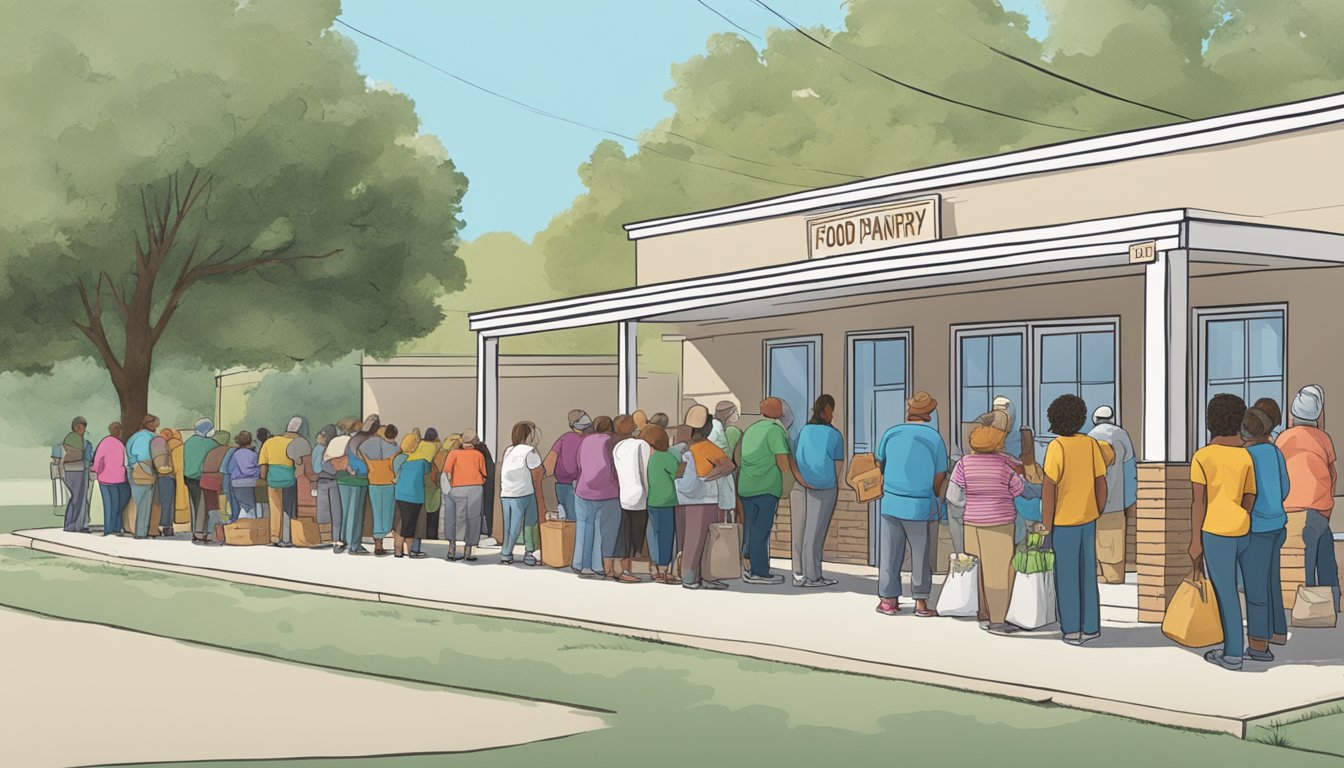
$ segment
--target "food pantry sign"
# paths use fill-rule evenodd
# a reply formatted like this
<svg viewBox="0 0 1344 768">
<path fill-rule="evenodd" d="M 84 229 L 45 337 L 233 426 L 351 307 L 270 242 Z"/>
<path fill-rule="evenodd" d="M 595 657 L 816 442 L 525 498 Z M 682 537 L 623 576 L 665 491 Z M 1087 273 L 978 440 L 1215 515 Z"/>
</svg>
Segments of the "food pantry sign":
<svg viewBox="0 0 1344 768">
<path fill-rule="evenodd" d="M 855 211 L 847 211 L 807 220 L 809 258 L 824 258 L 898 245 L 934 240 L 941 236 L 940 213 L 940 196 L 932 196 L 910 199 Z"/>
</svg>

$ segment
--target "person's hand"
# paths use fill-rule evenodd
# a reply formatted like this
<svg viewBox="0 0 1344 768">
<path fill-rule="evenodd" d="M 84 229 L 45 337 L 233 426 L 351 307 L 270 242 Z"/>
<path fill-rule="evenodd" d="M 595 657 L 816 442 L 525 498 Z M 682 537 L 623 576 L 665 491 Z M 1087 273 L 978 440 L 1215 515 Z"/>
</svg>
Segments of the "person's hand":
<svg viewBox="0 0 1344 768">
<path fill-rule="evenodd" d="M 1188 549 L 1188 553 L 1195 564 L 1198 564 L 1202 558 L 1203 552 L 1202 542 L 1199 537 L 1198 532 L 1192 537 L 1192 541 Z"/>
</svg>

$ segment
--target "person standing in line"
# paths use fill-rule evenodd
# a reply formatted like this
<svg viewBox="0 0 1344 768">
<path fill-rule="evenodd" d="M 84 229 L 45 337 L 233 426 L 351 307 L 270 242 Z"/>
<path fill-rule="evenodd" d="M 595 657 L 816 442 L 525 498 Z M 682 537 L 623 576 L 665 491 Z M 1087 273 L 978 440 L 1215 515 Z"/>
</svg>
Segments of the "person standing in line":
<svg viewBox="0 0 1344 768">
<path fill-rule="evenodd" d="M 344 526 L 350 516 L 344 508 L 345 486 L 341 485 L 341 478 L 349 475 L 349 443 L 352 438 L 350 427 L 352 423 L 348 423 L 345 429 L 338 427 L 338 435 L 328 442 L 323 451 L 323 473 L 330 475 L 330 486 L 325 489 L 329 494 L 326 499 L 332 534 L 332 546 L 334 554 L 341 554 L 346 551 L 349 533 Z M 324 496 L 323 479 L 319 473 L 319 517 Z"/>
<path fill-rule="evenodd" d="M 152 443 L 160 420 L 152 414 L 147 414 L 142 423 L 142 428 L 136 431 L 127 441 L 126 446 L 127 466 L 130 477 L 132 500 L 135 514 L 134 537 L 139 540 L 148 537 L 151 523 L 152 504 L 157 474 L 153 465 Z"/>
<path fill-rule="evenodd" d="M 1131 438 L 1125 430 L 1114 423 L 1114 411 L 1110 405 L 1102 405 L 1093 412 L 1094 426 L 1088 436 L 1110 445 L 1115 459 L 1108 465 L 1106 473 L 1107 493 L 1106 503 L 1097 522 L 1097 551 L 1103 581 L 1108 584 L 1120 584 L 1125 582 L 1126 550 L 1126 517 L 1131 514 L 1130 507 L 1136 498 L 1137 489 L 1129 486 L 1130 468 L 1136 466 L 1136 455 Z"/>
<path fill-rule="evenodd" d="M 259 517 L 271 520 L 269 500 L 269 490 L 263 479 L 259 477 L 257 481 L 257 490 L 255 494 L 255 504 L 258 511 Z M 265 427 L 259 427 L 256 431 L 254 439 L 254 450 L 259 457 L 265 445 L 273 436 L 271 431 Z M 274 541 L 275 532 L 271 535 Z"/>
<path fill-rule="evenodd" d="M 1338 571 L 1330 522 L 1337 482 L 1336 455 L 1332 440 L 1324 430 L 1324 401 L 1322 388 L 1310 384 L 1299 391 L 1290 408 L 1290 427 L 1278 436 L 1276 444 L 1283 453 L 1291 482 L 1291 489 L 1284 505 L 1287 512 L 1305 512 L 1303 535 L 1305 548 L 1306 586 L 1330 586 L 1334 593 L 1334 605 L 1339 605 Z"/>
<path fill-rule="evenodd" d="M 1241 563 L 1245 595 L 1248 643 L 1247 657 L 1255 661 L 1272 661 L 1274 657 L 1269 648 L 1270 643 L 1285 645 L 1287 640 L 1287 618 L 1283 601 L 1280 566 L 1280 551 L 1286 540 L 1287 517 L 1284 502 L 1290 492 L 1290 481 L 1284 455 L 1272 442 L 1272 432 L 1278 421 L 1258 405 L 1247 410 L 1241 426 L 1241 437 L 1251 456 L 1257 492 L 1251 515 L 1249 541 Z"/>
<path fill-rule="evenodd" d="M 614 422 L 616 442 L 611 453 L 619 486 L 620 522 L 613 554 L 620 569 L 614 579 L 623 583 L 635 583 L 641 581 L 632 573 L 632 559 L 644 549 L 648 524 L 648 464 L 652 453 L 649 443 L 635 436 L 638 421 L 631 416 L 620 416 Z"/>
<path fill-rule="evenodd" d="M 221 504 L 221 494 L 227 481 L 223 472 L 224 462 L 231 450 L 231 434 L 224 430 L 218 430 L 210 437 L 217 445 L 207 453 L 203 460 L 200 481 L 203 505 L 206 512 L 205 532 L 198 542 L 193 536 L 194 543 L 209 543 L 216 525 L 226 521 L 225 512 Z M 214 543 L 222 545 L 223 540 Z"/>
<path fill-rule="evenodd" d="M 174 508 L 168 518 L 168 524 L 175 529 L 176 524 L 180 521 L 190 527 L 191 523 L 191 509 L 185 475 L 185 444 L 181 431 L 174 429 L 165 429 L 160 432 L 167 438 L 175 485 Z"/>
<path fill-rule="evenodd" d="M 368 491 L 372 516 L 372 534 L 375 556 L 381 557 L 389 554 L 384 545 L 384 540 L 392 531 L 395 509 L 395 481 L 392 462 L 399 449 L 396 441 L 400 433 L 395 425 L 389 424 L 384 426 L 360 446 L 361 457 L 368 466 Z"/>
<path fill-rule="evenodd" d="M 1064 642 L 1074 646 L 1100 638 L 1100 608 L 1096 554 L 1096 521 L 1105 505 L 1107 493 L 1105 460 L 1099 442 L 1081 432 L 1087 417 L 1086 403 L 1076 395 L 1066 394 L 1055 399 L 1047 409 L 1051 432 L 1057 436 L 1047 447 L 1043 470 L 1045 477 L 1042 494 L 1042 524 L 1046 533 L 1053 533 L 1058 614 Z"/>
<path fill-rule="evenodd" d="M 311 446 L 307 438 L 306 420 L 299 416 L 293 416 L 287 424 L 286 432 L 278 436 L 274 436 L 263 445 L 258 458 L 262 479 L 266 484 L 271 517 L 270 524 L 273 545 L 282 548 L 292 548 L 292 520 L 297 517 L 298 505 L 297 473 L 301 471 L 307 476 L 313 474 L 308 460 L 311 454 Z"/>
<path fill-rule="evenodd" d="M 583 438 L 592 432 L 594 423 L 587 413 L 580 408 L 569 411 L 568 417 L 569 431 L 559 436 L 544 460 L 545 474 L 555 478 L 555 491 L 558 507 L 563 513 L 564 519 L 573 521 L 577 519 L 574 495 L 574 484 L 578 478 L 577 458 L 579 445 Z"/>
<path fill-rule="evenodd" d="M 835 580 L 823 578 L 822 563 L 825 541 L 837 502 L 839 483 L 842 477 L 845 453 L 841 433 L 832 425 L 836 401 L 830 394 L 823 394 L 813 403 L 811 419 L 800 431 L 794 451 L 800 482 L 804 488 L 806 506 L 800 518 L 792 521 L 793 536 L 801 539 L 801 547 L 794 547 L 799 556 L 793 562 L 794 586 L 824 587 L 836 584 Z"/>
<path fill-rule="evenodd" d="M 513 565 L 515 547 L 521 535 L 524 545 L 524 564 L 528 566 L 538 565 L 534 553 L 537 549 L 539 514 L 542 504 L 543 460 L 536 448 L 541 439 L 540 432 L 532 422 L 519 422 L 512 427 L 511 444 L 505 451 L 499 466 L 501 486 L 501 501 L 504 514 L 504 536 L 500 564 Z"/>
<path fill-rule="evenodd" d="M 341 538 L 341 513 L 339 489 L 336 484 L 336 468 L 327 456 L 327 449 L 340 434 L 340 427 L 334 424 L 327 424 L 317 434 L 310 459 L 312 472 L 316 477 L 316 520 L 319 525 L 324 524 L 331 526 L 331 545 L 334 549 Z"/>
<path fill-rule="evenodd" d="M 911 553 L 911 587 L 915 604 L 915 616 L 932 618 L 938 614 L 926 604 L 931 592 L 932 572 L 929 548 L 937 543 L 930 541 L 930 521 L 937 520 L 941 512 L 937 501 L 943 492 L 948 470 L 948 451 L 942 436 L 930 423 L 938 402 L 926 392 L 920 391 L 906 401 L 906 423 L 890 427 L 880 439 L 875 456 L 883 475 L 883 494 L 879 506 L 879 613 L 891 616 L 900 611 L 899 600 L 903 593 L 901 575 L 907 542 Z"/>
<path fill-rule="evenodd" d="M 1241 670 L 1243 663 L 1244 641 L 1241 600 L 1238 591 L 1237 574 L 1244 569 L 1251 525 L 1251 512 L 1256 503 L 1257 489 L 1253 459 L 1239 435 L 1247 410 L 1243 399 L 1233 394 L 1218 394 L 1211 399 L 1206 410 L 1206 426 L 1212 439 L 1192 456 L 1190 469 L 1192 488 L 1191 527 L 1200 534 L 1193 538 L 1188 551 L 1197 569 L 1206 568 L 1212 585 L 1222 623 L 1224 647 L 1205 652 L 1206 661 L 1228 670 Z"/>
<path fill-rule="evenodd" d="M 174 522 L 177 499 L 177 491 L 178 485 L 172 458 L 173 443 L 181 440 L 173 440 L 177 432 L 170 428 L 162 428 L 151 442 L 154 469 L 156 474 L 155 487 L 155 496 L 159 506 L 159 514 L 158 523 L 161 537 L 168 538 L 175 538 Z"/>
<path fill-rule="evenodd" d="M 205 501 L 201 480 L 207 455 L 221 444 L 212 438 L 215 433 L 213 421 L 203 417 L 195 422 L 192 435 L 185 441 L 183 448 L 183 476 L 192 517 L 192 541 L 200 544 L 209 538 L 208 519 L 208 507 Z"/>
<path fill-rule="evenodd" d="M 979 623 L 982 628 L 994 634 L 1005 635 L 1016 633 L 1019 629 L 1006 621 L 1013 583 L 1013 560 L 1016 510 L 1012 500 L 1023 493 L 1025 482 L 1014 459 L 1003 452 L 1005 432 L 992 426 L 980 425 L 969 434 L 969 443 L 972 453 L 960 458 L 953 469 L 949 489 L 958 488 L 964 500 L 964 532 L 965 552 L 978 558 Z"/>
<path fill-rule="evenodd" d="M 594 422 L 593 431 L 581 440 L 577 454 L 578 478 L 575 484 L 575 503 L 577 508 L 576 547 L 572 567 L 584 578 L 615 578 L 613 555 L 621 517 L 618 482 L 612 456 L 615 440 L 613 419 L 600 415 Z M 602 574 L 595 571 L 600 563 L 603 567 Z"/>
<path fill-rule="evenodd" d="M 445 520 L 445 533 L 451 525 L 454 534 L 444 536 L 449 541 L 447 560 L 473 562 L 477 560 L 472 550 L 480 543 L 484 490 L 487 470 L 483 453 L 474 447 L 478 439 L 474 430 L 467 429 L 463 432 L 460 445 L 449 453 L 445 460 L 443 475 L 450 484 L 450 499 L 454 517 Z M 459 555 L 456 546 L 459 541 L 463 546 Z"/>
<path fill-rule="evenodd" d="M 363 532 L 365 508 L 369 485 L 368 476 L 368 466 L 359 452 L 363 443 L 374 437 L 381 427 L 379 418 L 375 413 L 363 422 L 355 420 L 351 427 L 351 437 L 347 445 L 346 455 L 347 469 L 336 477 L 341 494 L 342 528 L 346 550 L 352 556 L 366 556 L 371 554 L 363 545 Z"/>
<path fill-rule="evenodd" d="M 127 479 L 126 450 L 121 440 L 121 424 L 113 421 L 108 428 L 108 435 L 101 440 L 96 449 L 91 469 L 99 484 L 104 513 L 103 536 L 119 535 L 123 532 L 122 525 L 124 511 L 130 499 L 130 487 Z"/>
<path fill-rule="evenodd" d="M 782 584 L 785 578 L 770 571 L 769 540 L 780 500 L 783 496 L 785 476 L 797 479 L 799 470 L 789 446 L 788 434 L 780 421 L 783 411 L 783 401 L 772 397 L 761 400 L 759 407 L 762 418 L 748 427 L 736 445 L 740 445 L 740 466 L 738 470 L 738 491 L 744 512 L 744 534 L 748 565 L 743 574 L 743 581 L 754 584 Z"/>
<path fill-rule="evenodd" d="M 87 489 L 86 474 L 88 469 L 85 459 L 87 441 L 84 435 L 87 429 L 87 421 L 80 415 L 73 419 L 70 432 L 64 439 L 62 445 L 62 465 L 64 482 L 70 493 L 64 514 L 63 529 L 68 532 L 87 532 L 88 522 L 85 501 Z"/>
<path fill-rule="evenodd" d="M 494 513 L 497 482 L 496 469 L 496 463 L 487 445 L 481 440 L 477 439 L 473 447 L 482 454 L 486 470 L 485 482 L 482 486 L 482 516 L 481 531 L 484 538 L 494 539 Z"/>
<path fill-rule="evenodd" d="M 735 402 L 723 400 L 716 404 L 714 415 L 714 429 L 710 439 L 724 451 L 726 455 L 731 457 L 735 454 L 737 446 L 743 435 L 743 430 L 736 426 L 739 419 L 739 410 Z"/>
<path fill-rule="evenodd" d="M 669 436 L 663 427 L 651 422 L 641 430 L 640 438 L 650 445 L 650 455 L 647 467 L 647 501 L 649 517 L 648 532 L 649 550 L 653 582 L 665 584 L 676 584 L 676 580 L 671 577 L 670 570 L 674 553 L 676 535 L 675 526 L 675 510 L 678 503 L 675 481 L 683 469 L 677 457 L 669 451 Z"/>
<path fill-rule="evenodd" d="M 425 460 L 428 464 L 425 480 L 425 500 L 416 530 L 416 535 L 412 542 L 409 557 L 413 559 L 423 559 L 428 556 L 422 551 L 423 539 L 438 539 L 441 523 L 441 513 L 443 502 L 440 480 L 442 461 L 442 445 L 436 427 L 427 427 L 412 458 Z"/>
<path fill-rule="evenodd" d="M 226 464 L 227 474 L 233 489 L 233 498 L 236 506 L 232 515 L 233 520 L 261 518 L 257 503 L 257 490 L 261 476 L 257 454 L 253 447 L 253 438 L 250 432 L 243 430 L 235 437 L 236 447 L 230 455 Z"/>
<path fill-rule="evenodd" d="M 424 504 L 426 479 L 430 465 L 428 461 L 415 455 L 420 443 L 418 431 L 414 429 L 402 438 L 399 453 L 393 458 L 394 489 L 396 506 L 394 536 L 394 558 L 400 558 L 411 555 L 411 546 L 415 539 Z"/>
<path fill-rule="evenodd" d="M 682 473 L 676 484 L 679 502 L 684 511 L 685 528 L 683 536 L 681 569 L 683 589 L 726 589 L 728 585 L 721 581 L 702 579 L 702 561 L 711 525 L 722 522 L 724 497 L 719 481 L 731 474 L 734 468 L 731 458 L 709 439 L 713 429 L 712 419 L 707 408 L 697 404 L 686 410 L 685 425 L 689 431 L 689 446 L 681 457 Z"/>
</svg>

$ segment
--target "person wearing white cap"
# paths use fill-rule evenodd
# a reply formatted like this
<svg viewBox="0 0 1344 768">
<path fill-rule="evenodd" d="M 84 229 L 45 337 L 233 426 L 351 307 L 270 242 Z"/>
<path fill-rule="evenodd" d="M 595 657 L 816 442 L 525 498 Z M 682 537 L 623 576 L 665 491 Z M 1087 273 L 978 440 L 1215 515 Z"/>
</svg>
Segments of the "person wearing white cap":
<svg viewBox="0 0 1344 768">
<path fill-rule="evenodd" d="M 1334 592 L 1335 605 L 1339 604 L 1338 572 L 1330 523 L 1337 483 L 1336 454 L 1331 438 L 1323 429 L 1324 409 L 1324 391 L 1317 385 L 1309 385 L 1302 388 L 1295 397 L 1290 408 L 1290 427 L 1279 435 L 1275 443 L 1284 455 L 1291 487 L 1283 506 L 1290 515 L 1305 513 L 1304 535 L 1306 586 L 1331 586 Z"/>
<path fill-rule="evenodd" d="M 297 516 L 298 502 L 297 471 L 301 470 L 313 480 L 309 459 L 311 448 L 307 438 L 306 422 L 301 416 L 294 416 L 288 423 L 285 434 L 271 437 L 263 446 L 258 457 L 261 477 L 266 484 L 270 510 L 272 539 L 275 546 L 286 548 L 292 547 L 291 538 L 291 520 Z"/>
<path fill-rule="evenodd" d="M 312 455 L 312 472 L 317 475 L 316 490 L 317 519 L 319 524 L 326 523 L 331 526 L 331 544 L 338 554 L 345 549 L 340 545 L 342 530 L 342 512 L 340 494 L 336 479 L 337 473 L 346 467 L 345 452 L 348 447 L 349 437 L 340 435 L 338 425 L 327 425 L 318 433 Z"/>
<path fill-rule="evenodd" d="M 1126 548 L 1126 519 L 1132 516 L 1137 496 L 1137 473 L 1136 456 L 1131 438 L 1125 430 L 1114 423 L 1114 411 L 1110 405 L 1102 405 L 1094 411 L 1092 420 L 1095 425 L 1088 435 L 1109 445 L 1114 454 L 1114 459 L 1106 469 L 1107 497 L 1101 516 L 1097 522 L 1097 557 L 1100 567 L 1102 582 L 1110 584 L 1123 583 L 1125 578 Z M 1130 481 L 1131 468 L 1135 479 Z"/>
<path fill-rule="evenodd" d="M 201 418 L 195 422 L 192 435 L 184 442 L 183 452 L 184 482 L 187 489 L 189 505 L 191 510 L 194 542 L 204 542 L 208 537 L 208 511 L 201 484 L 206 456 L 214 449 L 220 447 L 219 442 L 213 438 L 215 431 L 213 422 L 207 418 Z"/>
</svg>

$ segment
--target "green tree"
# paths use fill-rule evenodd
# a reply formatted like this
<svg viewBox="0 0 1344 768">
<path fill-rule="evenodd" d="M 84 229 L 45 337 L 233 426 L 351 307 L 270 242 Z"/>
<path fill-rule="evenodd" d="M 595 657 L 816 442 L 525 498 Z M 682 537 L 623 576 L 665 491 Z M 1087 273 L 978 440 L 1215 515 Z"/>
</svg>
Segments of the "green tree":
<svg viewBox="0 0 1344 768">
<path fill-rule="evenodd" d="M 356 69 L 354 44 L 329 29 L 340 8 L 336 0 L 294 3 L 279 0 L 109 3 L 88 0 L 8 4 L 0 38 L 0 173 L 0 323 L 0 369 L 47 372 L 58 361 L 96 353 L 117 393 L 123 423 L 138 424 L 149 407 L 150 376 L 158 360 L 207 368 L 332 362 L 356 349 L 387 354 L 401 341 L 428 333 L 443 319 L 434 297 L 463 285 L 465 269 L 455 255 L 461 199 L 467 184 L 435 137 L 420 133 L 412 102 L 401 94 L 370 88 Z"/>
</svg>

